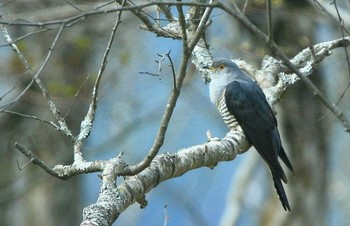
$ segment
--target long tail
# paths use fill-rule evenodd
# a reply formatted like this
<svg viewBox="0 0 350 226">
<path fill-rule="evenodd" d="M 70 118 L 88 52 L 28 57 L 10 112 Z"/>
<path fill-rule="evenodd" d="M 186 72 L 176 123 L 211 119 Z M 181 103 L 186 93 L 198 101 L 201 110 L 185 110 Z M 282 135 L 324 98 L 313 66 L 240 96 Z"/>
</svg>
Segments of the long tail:
<svg viewBox="0 0 350 226">
<path fill-rule="evenodd" d="M 272 172 L 272 175 L 274 183 L 275 188 L 281 202 L 283 207 L 287 212 L 287 209 L 290 213 L 291 209 L 288 200 L 288 199 L 283 186 L 282 181 L 277 175 Z"/>
<path fill-rule="evenodd" d="M 294 170 L 291 163 L 288 158 L 283 148 L 284 147 L 282 147 L 279 152 L 279 154 L 278 154 L 281 159 L 284 163 L 289 169 L 293 174 L 295 174 L 294 171 Z"/>
</svg>

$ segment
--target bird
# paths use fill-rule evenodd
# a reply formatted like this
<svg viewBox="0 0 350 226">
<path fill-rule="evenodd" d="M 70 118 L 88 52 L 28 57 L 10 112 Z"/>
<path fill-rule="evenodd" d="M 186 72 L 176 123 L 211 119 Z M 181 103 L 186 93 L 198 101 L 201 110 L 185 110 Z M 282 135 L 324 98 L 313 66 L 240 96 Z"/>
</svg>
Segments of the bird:
<svg viewBox="0 0 350 226">
<path fill-rule="evenodd" d="M 269 167 L 277 194 L 285 211 L 291 211 L 287 196 L 283 186 L 282 181 L 286 184 L 288 183 L 286 175 L 280 163 L 278 158 L 280 158 L 290 171 L 294 174 L 294 170 L 290 161 L 283 147 L 277 125 L 277 121 L 273 111 L 270 106 L 264 93 L 257 83 L 236 65 L 232 60 L 224 58 L 220 58 L 213 61 L 211 65 L 202 67 L 208 70 L 210 79 L 209 90 L 211 102 L 216 106 L 226 124 L 231 131 L 239 125 L 243 131 L 247 139 L 254 147 Z"/>
</svg>

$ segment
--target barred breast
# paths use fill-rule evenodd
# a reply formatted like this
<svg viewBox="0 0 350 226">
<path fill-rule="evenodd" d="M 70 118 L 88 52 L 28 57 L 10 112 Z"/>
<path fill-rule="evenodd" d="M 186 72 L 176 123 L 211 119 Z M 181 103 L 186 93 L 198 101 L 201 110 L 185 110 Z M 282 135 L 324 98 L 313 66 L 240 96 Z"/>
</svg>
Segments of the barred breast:
<svg viewBox="0 0 350 226">
<path fill-rule="evenodd" d="M 224 121 L 230 130 L 231 129 L 235 129 L 238 125 L 238 123 L 233 115 L 228 111 L 225 100 L 225 93 L 224 91 L 222 96 L 223 97 L 221 97 L 217 107 Z"/>
</svg>

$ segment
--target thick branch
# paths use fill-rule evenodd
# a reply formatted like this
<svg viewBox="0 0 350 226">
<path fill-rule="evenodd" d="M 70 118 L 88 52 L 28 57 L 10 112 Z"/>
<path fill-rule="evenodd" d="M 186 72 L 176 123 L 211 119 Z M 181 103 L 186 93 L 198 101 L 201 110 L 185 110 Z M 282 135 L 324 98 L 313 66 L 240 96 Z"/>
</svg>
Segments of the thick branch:
<svg viewBox="0 0 350 226">
<path fill-rule="evenodd" d="M 232 160 L 240 153 L 245 151 L 250 147 L 242 132 L 231 132 L 221 141 L 215 141 L 185 149 L 173 154 L 170 153 L 156 156 L 149 167 L 135 176 L 127 177 L 123 183 L 115 189 L 103 191 L 97 203 L 90 206 L 84 209 L 84 222 L 80 225 L 90 225 L 85 222 L 97 222 L 101 225 L 109 225 L 108 222 L 114 222 L 123 211 L 138 200 L 143 199 L 145 194 L 162 182 L 171 178 L 178 177 L 191 170 L 204 166 L 212 168 L 219 162 Z"/>
</svg>

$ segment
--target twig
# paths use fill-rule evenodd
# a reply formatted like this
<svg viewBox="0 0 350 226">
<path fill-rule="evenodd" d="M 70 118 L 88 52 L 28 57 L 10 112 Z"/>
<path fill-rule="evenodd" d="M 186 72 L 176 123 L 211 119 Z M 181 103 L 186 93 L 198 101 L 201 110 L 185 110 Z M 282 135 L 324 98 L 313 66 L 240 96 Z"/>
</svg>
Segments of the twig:
<svg viewBox="0 0 350 226">
<path fill-rule="evenodd" d="M 111 0 L 105 3 L 103 3 L 95 8 L 95 10 L 97 10 L 111 4 L 115 4 L 116 1 L 115 0 Z"/>
<path fill-rule="evenodd" d="M 338 1 L 334 0 L 334 6 L 337 13 L 338 18 L 340 26 L 340 28 L 343 40 L 345 40 L 345 32 L 344 22 L 341 16 L 337 6 L 337 2 Z M 348 74 L 350 77 L 350 62 L 349 55 L 347 50 L 347 46 L 344 46 L 344 51 L 346 58 L 347 64 Z M 335 105 L 337 105 L 344 96 L 350 85 L 350 81 L 349 81 L 346 87 L 340 96 Z"/>
<path fill-rule="evenodd" d="M 92 99 L 87 113 L 83 121 L 81 122 L 80 131 L 78 135 L 75 140 L 74 147 L 74 162 L 79 162 L 83 161 L 82 153 L 81 151 L 83 146 L 83 142 L 89 135 L 92 128 L 93 122 L 94 121 L 97 107 L 97 100 L 99 85 L 104 71 L 107 64 L 107 61 L 111 47 L 113 43 L 116 32 L 118 27 L 122 20 L 120 20 L 122 11 L 117 14 L 117 17 L 110 36 L 101 64 L 96 78 L 92 94 Z M 125 0 L 121 3 L 124 4 Z"/>
<path fill-rule="evenodd" d="M 60 28 L 55 37 L 51 45 L 44 61 L 38 70 L 35 75 L 29 63 L 13 41 L 6 28 L 3 25 L 3 33 L 6 38 L 12 49 L 17 55 L 28 71 L 32 74 L 34 74 L 32 79 L 22 92 L 13 99 L 7 103 L 1 106 L 2 110 L 4 110 L 8 107 L 17 102 L 29 89 L 35 81 L 39 87 L 47 101 L 51 111 L 55 117 L 59 125 L 59 130 L 67 136 L 73 139 L 73 135 L 66 124 L 64 120 L 61 116 L 55 104 L 52 100 L 47 90 L 41 81 L 39 76 L 46 66 L 50 58 L 56 44 L 63 31 L 64 25 L 65 24 L 61 24 Z"/>
<path fill-rule="evenodd" d="M 139 74 L 144 75 L 145 74 L 146 75 L 150 75 L 156 77 L 158 77 L 159 80 L 161 80 L 160 74 L 157 72 L 158 73 L 153 73 L 145 71 L 141 71 L 140 73 L 139 71 Z M 158 63 L 160 62 L 155 61 Z"/>
<path fill-rule="evenodd" d="M 52 168 L 45 164 L 45 162 L 40 159 L 31 151 L 20 143 L 16 142 L 14 145 L 16 148 L 18 150 L 27 157 L 30 161 L 24 165 L 27 165 L 32 162 L 33 164 L 37 165 L 44 170 L 44 171 L 53 176 L 60 179 L 66 180 L 74 176 L 74 175 L 90 173 L 96 172 L 100 172 L 105 168 L 107 161 L 101 161 L 85 162 L 80 164 L 76 164 L 65 166 L 61 165 L 57 165 L 53 168 Z M 120 164 L 121 167 L 124 164 Z M 23 165 L 21 168 L 23 169 Z"/>
<path fill-rule="evenodd" d="M 0 45 L 0 47 L 3 47 L 8 46 L 12 44 L 22 40 L 33 35 L 43 32 L 50 30 L 49 28 L 43 28 L 45 29 L 40 29 L 29 33 L 19 37 L 13 40 L 12 41 L 11 43 L 3 44 Z"/>
<path fill-rule="evenodd" d="M 203 70 L 203 66 L 210 65 L 212 60 L 212 57 L 209 51 L 209 47 L 206 42 L 203 35 L 208 24 L 209 19 L 213 8 L 215 3 L 214 1 L 210 1 L 209 3 L 210 5 L 205 10 L 199 22 L 195 33 L 192 37 L 191 43 L 189 45 L 189 50 L 192 54 L 192 61 L 196 66 L 198 71 L 202 72 L 201 73 L 205 83 L 207 84 L 210 80 L 207 70 Z"/>
<path fill-rule="evenodd" d="M 17 85 L 26 74 L 28 72 L 26 72 L 22 73 L 19 77 L 20 78 L 17 78 L 13 86 L 6 91 L 1 97 L 0 95 L 0 101 L 12 92 L 17 86 Z M 0 112 L 2 112 L 1 108 L 3 107 L 1 105 L 0 107 Z"/>
<path fill-rule="evenodd" d="M 34 159 L 30 159 L 28 162 L 21 166 L 19 164 L 18 160 L 16 160 L 17 166 L 19 170 L 22 170 L 26 167 L 31 163 L 32 163 Z"/>
<path fill-rule="evenodd" d="M 72 100 L 70 105 L 66 113 L 63 118 L 65 119 L 67 117 L 71 110 L 73 105 L 74 105 L 76 99 L 81 90 L 84 86 L 89 78 L 89 75 L 87 75 L 85 79 L 75 94 L 73 100 Z"/>
<path fill-rule="evenodd" d="M 178 75 L 175 82 L 176 86 L 173 90 L 169 100 L 165 111 L 162 119 L 160 125 L 156 138 L 153 144 L 151 149 L 148 154 L 141 162 L 136 165 L 130 167 L 125 173 L 127 175 L 134 175 L 140 172 L 148 166 L 156 155 L 163 144 L 168 125 L 175 107 L 178 98 L 180 94 L 180 92 L 186 73 L 187 65 L 193 50 L 205 29 L 205 25 L 209 17 L 212 7 L 211 3 L 207 9 L 206 9 L 202 18 L 194 35 L 192 35 L 193 38 L 188 47 L 187 32 L 185 26 L 185 18 L 182 11 L 182 8 L 178 8 L 180 25 L 183 32 L 182 34 L 184 39 L 183 42 L 183 48 L 182 61 L 179 70 Z"/>
<path fill-rule="evenodd" d="M 169 21 L 175 20 L 174 19 L 174 18 L 170 9 L 169 6 L 165 5 L 157 5 L 161 11 L 165 16 L 165 18 Z"/>
<path fill-rule="evenodd" d="M 330 12 L 317 0 L 312 0 L 315 5 L 316 6 L 328 16 L 334 21 L 334 22 L 339 23 L 339 20 L 336 19 L 334 15 Z M 346 27 L 345 28 L 343 24 L 340 24 L 340 26 L 342 26 L 344 31 L 348 34 L 350 34 L 350 32 Z"/>
<path fill-rule="evenodd" d="M 215 3 L 214 2 L 213 0 L 210 0 L 209 5 L 210 6 L 207 6 L 199 23 L 195 33 L 193 37 L 192 38 L 191 42 L 189 45 L 189 50 L 187 51 L 193 52 L 193 50 L 202 36 L 204 32 L 211 13 Z"/>
<path fill-rule="evenodd" d="M 27 61 L 21 53 L 17 47 L 12 40 L 12 39 L 8 32 L 6 27 L 4 26 L 2 26 L 2 30 L 3 34 L 10 46 L 12 50 L 16 53 L 20 60 L 25 66 L 28 71 L 32 74 L 32 71 Z M 21 98 L 34 82 L 34 77 L 21 93 L 16 96 L 15 98 L 8 102 L 0 106 L 0 111 L 2 111 L 4 110 L 16 102 Z M 10 91 L 8 91 L 2 98 L 7 95 Z M 1 16 L 0 19 L 2 19 Z M 18 82 L 17 80 L 16 84 Z"/>
<path fill-rule="evenodd" d="M 157 35 L 165 37 L 169 37 L 175 39 L 179 39 L 181 38 L 177 35 L 170 32 L 169 32 L 161 27 L 156 19 L 152 17 L 151 18 L 157 22 L 152 23 L 149 19 L 149 15 L 143 11 L 141 10 L 129 10 L 141 20 L 148 30 L 155 32 Z M 140 27 L 144 29 L 144 27 L 142 26 Z"/>
<path fill-rule="evenodd" d="M 42 93 L 47 100 L 50 110 L 56 119 L 60 127 L 60 131 L 64 133 L 68 138 L 69 136 L 72 140 L 73 139 L 73 135 L 66 123 L 64 119 L 65 118 L 62 118 L 58 109 L 57 108 L 55 103 L 51 98 L 48 92 L 48 91 L 42 82 L 38 77 L 41 72 L 43 71 L 47 64 L 50 58 L 55 46 L 59 39 L 63 31 L 64 25 L 63 23 L 60 28 L 55 37 L 55 38 L 50 47 L 47 55 L 46 58 L 43 63 L 39 69 L 37 73 L 37 76 L 35 76 L 35 81 L 39 87 L 42 92 Z"/>
<path fill-rule="evenodd" d="M 345 40 L 345 33 L 346 29 L 344 26 L 344 21 L 342 18 L 338 9 L 336 0 L 333 1 L 335 2 L 333 2 L 338 18 L 338 24 L 339 22 L 342 38 L 342 40 L 346 41 Z M 336 107 L 343 98 L 347 90 L 349 89 L 350 85 L 350 80 L 342 92 L 340 96 L 336 102 L 335 105 Z M 344 51 L 346 58 L 347 63 L 348 75 L 350 75 L 350 64 L 349 55 L 347 50 L 347 46 L 344 46 Z M 324 11 L 332 18 L 334 19 L 330 13 L 326 11 L 323 7 L 318 1 L 314 0 L 314 3 Z M 329 111 L 323 115 L 323 116 L 319 118 L 319 121 L 323 120 L 323 118 L 324 118 L 332 112 L 330 111 Z"/>
<path fill-rule="evenodd" d="M 272 5 L 271 0 L 266 0 L 267 2 L 267 16 L 268 32 L 268 36 L 270 40 L 273 40 L 273 33 L 272 16 Z"/>
<path fill-rule="evenodd" d="M 161 54 L 157 53 L 157 56 L 161 58 L 159 60 L 155 60 L 155 61 L 158 65 L 158 69 L 156 73 L 146 72 L 142 71 L 138 73 L 141 74 L 145 74 L 157 77 L 158 77 L 160 81 L 161 79 L 161 78 L 160 74 L 162 70 L 162 64 L 165 59 L 165 57 L 170 55 L 171 50 L 169 50 L 169 51 L 163 54 Z M 172 66 L 172 63 L 171 64 Z"/>
<path fill-rule="evenodd" d="M 186 54 L 188 54 L 189 49 L 188 48 L 188 40 L 187 35 L 186 22 L 182 7 L 181 5 L 177 5 L 176 7 L 178 12 L 179 19 L 179 23 L 182 35 L 182 44 L 183 52 Z M 182 0 L 176 0 L 179 2 Z"/>
<path fill-rule="evenodd" d="M 13 114 L 16 115 L 20 116 L 24 118 L 27 118 L 35 120 L 42 122 L 51 126 L 56 130 L 59 130 L 60 129 L 59 126 L 54 123 L 55 122 L 45 120 L 40 118 L 36 116 L 24 114 L 21 113 L 8 110 L 4 110 L 3 113 Z"/>
<path fill-rule="evenodd" d="M 189 2 L 159 1 L 154 1 L 137 5 L 133 5 L 128 2 L 125 3 L 123 7 L 114 8 L 108 9 L 99 9 L 111 3 L 111 1 L 100 7 L 96 9 L 91 10 L 64 19 L 45 21 L 36 22 L 20 21 L 0 21 L 0 24 L 14 26 L 12 25 L 21 26 L 41 27 L 41 28 L 50 26 L 59 25 L 63 24 L 68 25 L 70 22 L 83 19 L 88 17 L 102 14 L 106 14 L 113 13 L 121 11 L 130 11 L 136 15 L 144 22 L 142 17 L 146 15 L 138 14 L 143 9 L 152 6 L 159 5 L 163 5 L 176 6 L 176 5 L 185 6 L 211 7 L 212 6 L 217 7 L 216 3 L 209 4 L 205 3 Z M 124 1 L 120 0 L 116 0 L 120 4 Z"/>
<path fill-rule="evenodd" d="M 58 173 L 48 166 L 41 160 L 32 152 L 28 149 L 19 143 L 17 141 L 14 145 L 19 151 L 29 158 L 32 163 L 33 161 L 33 164 L 37 165 L 49 174 L 57 178 L 61 178 Z"/>
<path fill-rule="evenodd" d="M 176 83 L 176 75 L 173 62 L 171 57 L 170 56 L 170 49 L 169 51 L 166 55 L 170 63 L 169 67 L 170 66 L 171 67 L 173 79 L 173 88 L 175 89 L 177 88 Z"/>
<path fill-rule="evenodd" d="M 248 6 L 248 1 L 250 0 L 245 0 L 244 6 L 243 7 L 242 12 L 245 13 Z"/>
<path fill-rule="evenodd" d="M 284 62 L 304 83 L 321 102 L 336 116 L 343 125 L 345 129 L 346 132 L 350 132 L 350 122 L 345 116 L 341 110 L 336 106 L 328 101 L 324 95 L 315 85 L 310 79 L 295 66 L 283 52 L 281 52 L 279 48 L 277 48 L 273 50 Z"/>
<path fill-rule="evenodd" d="M 133 166 L 131 166 L 125 171 L 125 175 L 133 175 L 137 174 L 143 170 L 150 165 L 152 161 L 159 151 L 164 142 L 166 132 L 173 112 L 178 98 L 179 97 L 182 86 L 186 73 L 187 66 L 193 49 L 189 49 L 187 42 L 187 37 L 185 25 L 185 18 L 183 14 L 182 9 L 178 8 L 180 25 L 183 32 L 182 34 L 183 36 L 182 60 L 176 80 L 175 85 L 176 83 L 176 89 L 173 89 L 169 100 L 166 106 L 166 109 L 164 113 L 157 133 L 156 138 L 149 152 L 145 158 L 139 163 Z"/>
<path fill-rule="evenodd" d="M 66 0 L 64 1 L 73 8 L 80 12 L 81 13 L 84 11 L 82 10 L 72 3 L 70 1 Z"/>
</svg>

